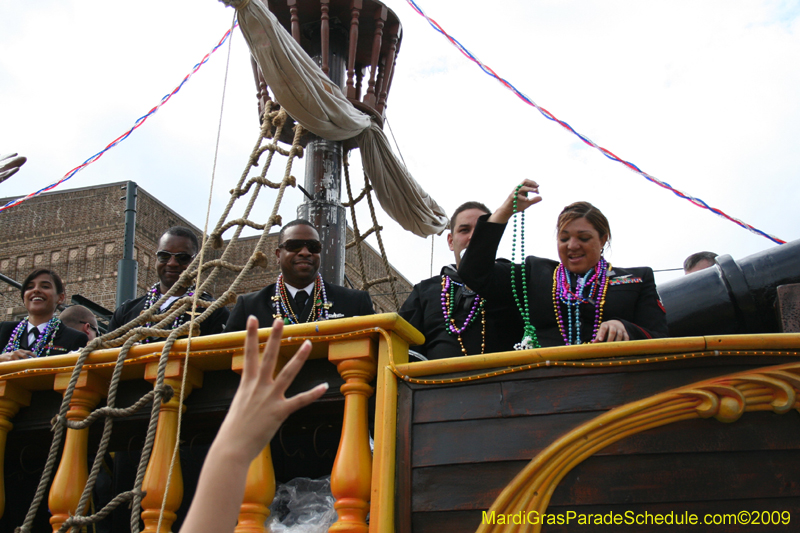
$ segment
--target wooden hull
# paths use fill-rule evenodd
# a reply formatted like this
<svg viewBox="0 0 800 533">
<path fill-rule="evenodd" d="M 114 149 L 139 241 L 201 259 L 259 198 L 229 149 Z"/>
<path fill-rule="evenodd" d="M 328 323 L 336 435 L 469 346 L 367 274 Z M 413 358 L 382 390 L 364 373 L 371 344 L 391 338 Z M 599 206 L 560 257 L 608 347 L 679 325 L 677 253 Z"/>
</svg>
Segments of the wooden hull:
<svg viewBox="0 0 800 533">
<path fill-rule="evenodd" d="M 800 512 L 800 433 L 796 397 L 798 379 L 797 336 L 776 335 L 686 339 L 689 350 L 679 350 L 673 345 L 659 350 L 657 340 L 640 343 L 649 355 L 630 365 L 614 359 L 572 359 L 584 355 L 599 357 L 597 347 L 538 351 L 539 356 L 552 361 L 549 366 L 454 384 L 417 384 L 400 381 L 398 386 L 397 495 L 396 532 L 513 531 L 501 522 L 529 524 L 519 531 L 653 531 L 656 514 L 678 526 L 695 515 L 701 531 L 705 515 L 737 514 L 741 511 L 767 511 L 780 525 L 763 526 L 789 531 L 786 521 Z M 699 344 L 712 345 L 718 339 L 738 345 L 786 355 L 707 355 Z M 462 366 L 456 372 L 425 376 L 411 364 L 400 369 L 429 380 L 471 377 L 493 365 L 487 361 L 471 372 Z M 747 531 L 755 525 L 727 524 L 723 531 Z M 695 356 L 659 362 L 645 362 L 674 356 L 688 352 Z M 721 400 L 714 410 L 703 403 L 714 397 Z M 488 358 L 517 358 L 516 365 L 523 362 L 516 353 Z M 579 524 L 580 520 L 612 521 L 608 524 Z M 553 524 L 537 524 L 546 512 Z M 743 391 L 741 405 L 733 405 L 738 391 Z M 442 361 L 423 365 L 443 367 Z"/>
</svg>

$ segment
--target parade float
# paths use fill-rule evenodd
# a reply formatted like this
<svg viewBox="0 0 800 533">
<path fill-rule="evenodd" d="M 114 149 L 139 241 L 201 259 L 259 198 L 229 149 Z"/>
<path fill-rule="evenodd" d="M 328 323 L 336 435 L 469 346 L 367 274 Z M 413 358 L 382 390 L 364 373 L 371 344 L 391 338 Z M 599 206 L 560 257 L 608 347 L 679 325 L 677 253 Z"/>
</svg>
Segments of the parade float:
<svg viewBox="0 0 800 533">
<path fill-rule="evenodd" d="M 786 528 L 800 508 L 800 431 L 796 419 L 800 386 L 800 336 L 796 316 L 796 292 L 789 285 L 800 282 L 800 242 L 795 241 L 745 259 L 719 258 L 714 267 L 660 287 L 673 338 L 526 350 L 410 363 L 408 346 L 423 343 L 423 336 L 394 313 L 286 326 L 281 353 L 285 360 L 304 339 L 313 340 L 312 360 L 295 385 L 298 391 L 325 380 L 333 387 L 322 401 L 296 414 L 250 468 L 237 532 L 264 531 L 277 479 L 328 470 L 338 518 L 332 532 L 537 531 L 613 530 L 618 516 L 628 531 L 651 531 L 655 514 L 681 527 L 695 517 L 737 515 L 725 531 L 745 531 L 757 523 Z M 345 244 L 346 209 L 374 195 L 388 214 L 406 229 L 422 236 L 445 229 L 446 215 L 394 157 L 380 128 L 403 35 L 398 18 L 376 0 L 269 1 L 230 1 L 253 54 L 261 128 L 256 146 L 218 224 L 208 230 L 201 252 L 176 285 L 208 284 L 222 272 L 236 272 L 236 281 L 212 303 L 185 296 L 161 316 L 152 311 L 93 342 L 81 353 L 1 364 L 0 375 L 0 446 L 5 474 L 2 496 L 3 525 L 29 531 L 87 526 L 114 509 L 114 531 L 166 532 L 179 528 L 203 455 L 235 392 L 242 365 L 243 332 L 185 339 L 201 320 L 221 306 L 234 302 L 240 277 L 265 262 L 267 233 L 281 222 L 276 212 L 285 187 L 298 185 L 291 169 L 297 157 L 305 158 L 307 200 L 297 213 L 318 225 L 325 243 L 322 274 L 341 283 L 345 246 L 357 246 L 376 226 Z M 103 511 L 91 507 L 93 489 L 111 453 L 131 462 L 131 483 L 123 488 L 119 471 L 113 474 L 115 501 Z M 204 252 L 236 241 L 245 226 L 263 233 L 249 261 L 234 265 L 225 251 L 215 260 L 204 260 Z M 361 194 L 352 195 L 345 153 L 358 146 L 367 176 Z M 265 187 L 277 190 L 276 207 L 263 223 L 251 216 L 253 201 Z M 265 177 L 275 155 L 286 158 L 284 178 L 276 184 Z M 173 331 L 169 326 L 186 311 L 195 318 Z M 249 204 L 241 217 L 228 219 L 236 201 Z M 343 169 L 348 199 L 340 202 Z M 363 280 L 362 288 L 392 280 Z M 152 336 L 165 338 L 164 342 L 138 343 Z M 325 444 L 325 435 L 334 433 L 336 442 Z"/>
</svg>

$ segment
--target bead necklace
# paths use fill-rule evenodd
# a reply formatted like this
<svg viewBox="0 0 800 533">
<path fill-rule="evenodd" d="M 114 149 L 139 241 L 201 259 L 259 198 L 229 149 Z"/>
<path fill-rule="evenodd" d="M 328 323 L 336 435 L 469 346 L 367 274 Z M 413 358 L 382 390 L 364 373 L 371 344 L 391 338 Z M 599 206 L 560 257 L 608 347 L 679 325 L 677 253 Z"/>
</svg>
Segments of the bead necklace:
<svg viewBox="0 0 800 533">
<path fill-rule="evenodd" d="M 156 282 L 148 291 L 148 296 L 145 302 L 145 304 L 140 314 L 151 308 L 160 298 L 162 295 L 160 291 L 160 282 Z M 182 325 L 186 320 L 186 314 L 181 314 L 174 320 L 170 329 L 176 329 Z M 191 285 L 187 290 L 183 296 L 188 296 L 190 297 L 194 295 L 195 286 Z M 144 327 L 152 328 L 154 324 L 153 322 L 147 322 Z M 151 338 L 146 338 L 141 342 L 146 343 L 151 342 Z M 159 338 L 154 338 L 154 340 L 162 340 Z"/>
<path fill-rule="evenodd" d="M 285 325 L 301 323 L 293 307 L 293 302 L 290 298 L 284 280 L 282 272 L 277 278 L 276 289 L 276 294 L 271 299 L 277 303 L 277 312 L 273 314 L 273 318 L 283 318 Z M 329 320 L 329 310 L 333 305 L 328 301 L 324 284 L 321 276 L 318 272 L 315 282 L 312 297 L 312 308 L 309 315 L 309 322 L 324 320 Z"/>
<path fill-rule="evenodd" d="M 456 286 L 463 286 L 463 284 L 453 281 L 449 275 L 442 275 L 442 290 L 441 297 L 442 311 L 445 321 L 445 326 L 449 334 L 457 337 L 463 355 L 468 355 L 466 348 L 464 346 L 461 335 L 473 322 L 476 316 L 478 310 L 481 314 L 481 354 L 485 353 L 485 299 L 476 294 L 475 295 L 471 309 L 461 328 L 457 327 L 453 317 L 454 311 Z"/>
<path fill-rule="evenodd" d="M 40 333 L 33 345 L 29 350 L 34 353 L 37 357 L 48 356 L 53 348 L 53 341 L 61 325 L 60 318 L 53 316 L 46 324 L 44 328 Z M 3 352 L 12 352 L 20 349 L 21 339 L 28 334 L 29 317 L 26 317 L 15 327 Z"/>
<path fill-rule="evenodd" d="M 595 317 L 591 341 L 596 338 L 599 327 L 602 322 L 603 310 L 608 283 L 609 264 L 602 256 L 595 268 L 589 271 L 582 277 L 578 278 L 574 292 L 571 288 L 569 273 L 563 264 L 559 264 L 554 273 L 553 296 L 554 309 L 559 329 L 566 345 L 582 344 L 580 313 L 580 304 L 585 303 L 595 305 Z M 561 309 L 562 305 L 566 308 L 567 316 L 566 327 Z"/>
<path fill-rule="evenodd" d="M 517 236 L 517 223 L 516 216 L 514 216 L 512 243 L 511 264 L 511 286 L 514 299 L 523 321 L 524 327 L 522 341 L 514 345 L 514 350 L 523 350 L 537 348 L 541 347 L 537 336 L 535 327 L 531 324 L 528 297 L 526 274 L 525 252 L 524 247 L 524 237 L 520 238 L 522 293 L 523 302 L 521 304 L 516 286 L 515 279 L 515 252 Z M 517 215 L 517 200 L 519 191 L 523 185 L 521 184 L 516 187 L 514 194 L 513 207 L 513 214 Z M 524 234 L 524 212 L 520 212 L 520 234 Z"/>
</svg>

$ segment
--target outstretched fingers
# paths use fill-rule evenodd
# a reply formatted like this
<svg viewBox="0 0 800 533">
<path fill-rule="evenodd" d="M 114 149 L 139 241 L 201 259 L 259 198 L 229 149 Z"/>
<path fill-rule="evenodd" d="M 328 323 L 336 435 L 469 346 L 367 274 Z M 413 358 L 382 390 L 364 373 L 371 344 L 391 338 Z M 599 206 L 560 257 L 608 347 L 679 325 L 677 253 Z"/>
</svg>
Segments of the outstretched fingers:
<svg viewBox="0 0 800 533">
<path fill-rule="evenodd" d="M 327 391 L 329 387 L 328 383 L 321 383 L 312 389 L 298 394 L 290 398 L 286 398 L 286 407 L 289 413 L 294 412 L 312 403 L 318 399 Z"/>
<path fill-rule="evenodd" d="M 244 344 L 244 362 L 242 374 L 242 381 L 248 381 L 256 378 L 258 371 L 258 322 L 257 318 L 252 315 L 248 317 L 246 324 L 246 336 Z"/>
<path fill-rule="evenodd" d="M 277 317 L 273 322 L 272 326 L 272 330 L 266 344 L 261 363 L 259 378 L 259 382 L 271 383 L 273 376 L 283 334 L 284 321 Z"/>
<path fill-rule="evenodd" d="M 278 397 L 284 401 L 285 414 L 288 414 L 313 402 L 324 394 L 328 387 L 327 383 L 320 384 L 312 389 L 298 394 L 291 398 L 284 398 L 285 392 L 292 383 L 310 354 L 312 343 L 307 340 L 299 347 L 297 351 L 276 376 L 274 375 L 283 332 L 284 322 L 280 319 L 275 319 L 270 336 L 266 343 L 262 359 L 258 362 L 258 320 L 252 316 L 247 320 L 247 337 L 245 345 L 245 368 L 243 374 L 243 379 L 256 379 L 259 387 L 270 387 L 273 398 Z"/>
</svg>

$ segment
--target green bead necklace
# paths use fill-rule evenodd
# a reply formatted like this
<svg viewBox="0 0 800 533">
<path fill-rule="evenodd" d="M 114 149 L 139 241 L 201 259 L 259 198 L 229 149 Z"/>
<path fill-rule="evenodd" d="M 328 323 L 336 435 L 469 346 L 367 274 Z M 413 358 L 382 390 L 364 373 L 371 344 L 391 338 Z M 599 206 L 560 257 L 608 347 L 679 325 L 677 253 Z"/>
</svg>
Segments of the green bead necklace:
<svg viewBox="0 0 800 533">
<path fill-rule="evenodd" d="M 525 259 L 524 240 L 524 211 L 520 213 L 520 236 L 521 271 L 522 287 L 521 289 L 523 302 L 521 303 L 516 286 L 515 277 L 515 256 L 517 236 L 517 201 L 519 192 L 523 185 L 521 184 L 515 188 L 513 203 L 513 215 L 514 220 L 513 225 L 511 263 L 511 283 L 512 293 L 518 309 L 522 318 L 524 326 L 523 335 L 521 342 L 514 345 L 515 350 L 524 350 L 537 348 L 541 347 L 537 336 L 535 327 L 531 324 L 528 298 L 527 283 L 527 276 Z"/>
</svg>

